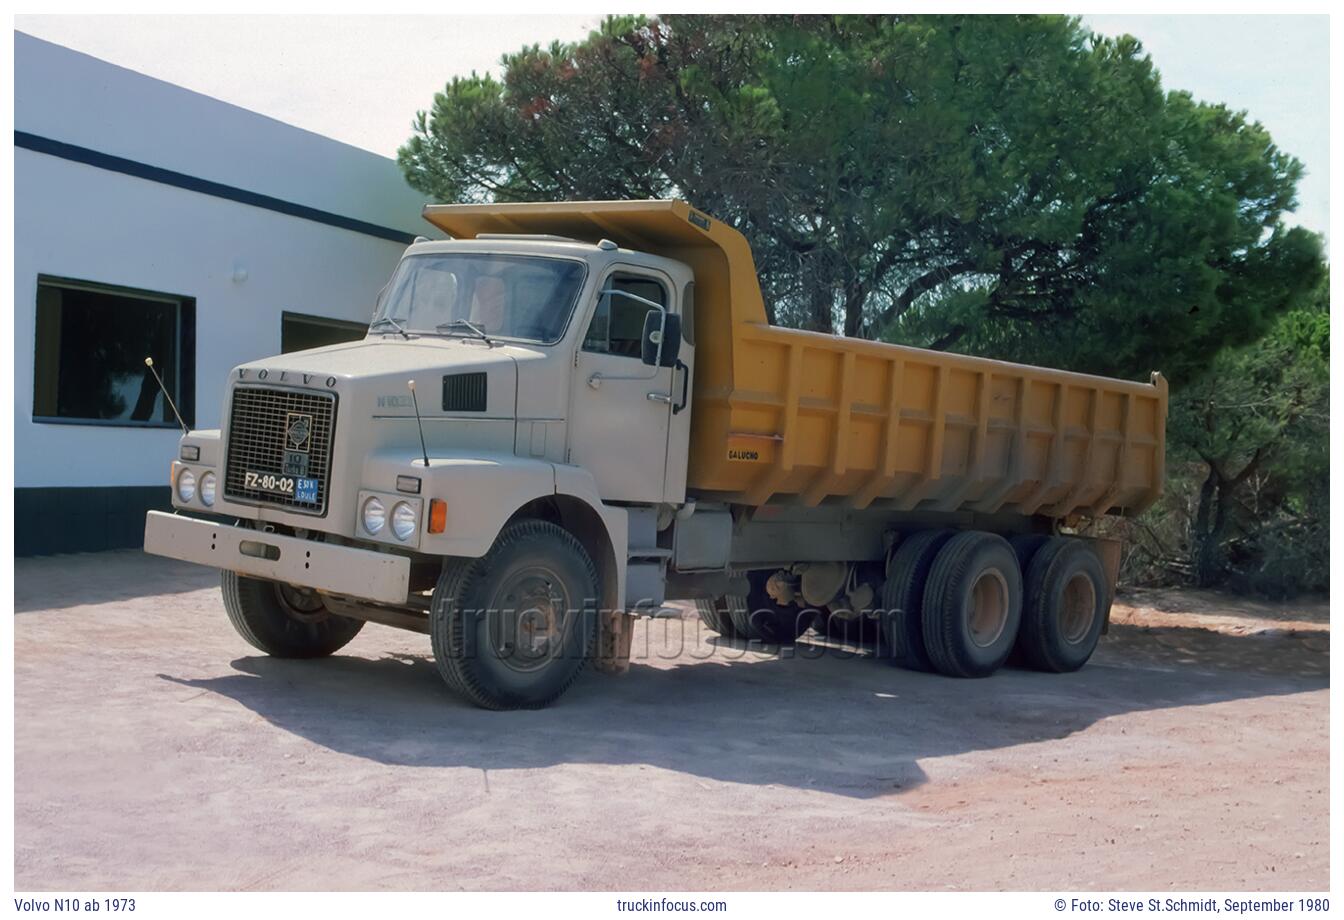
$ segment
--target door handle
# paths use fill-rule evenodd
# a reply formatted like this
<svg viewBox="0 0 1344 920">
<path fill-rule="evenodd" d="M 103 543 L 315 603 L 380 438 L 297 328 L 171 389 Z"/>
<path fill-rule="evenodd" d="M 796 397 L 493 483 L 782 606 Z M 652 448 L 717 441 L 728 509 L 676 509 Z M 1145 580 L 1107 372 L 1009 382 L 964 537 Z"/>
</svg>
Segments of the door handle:
<svg viewBox="0 0 1344 920">
<path fill-rule="evenodd" d="M 678 370 L 683 371 L 682 384 L 682 388 L 679 402 L 672 407 L 672 411 L 673 415 L 678 414 L 687 407 L 689 380 L 689 367 L 681 361 L 677 360 L 673 369 L 674 377 Z"/>
<path fill-rule="evenodd" d="M 650 401 L 660 402 L 671 405 L 672 400 L 672 395 L 658 392 L 649 392 L 646 398 Z"/>
</svg>

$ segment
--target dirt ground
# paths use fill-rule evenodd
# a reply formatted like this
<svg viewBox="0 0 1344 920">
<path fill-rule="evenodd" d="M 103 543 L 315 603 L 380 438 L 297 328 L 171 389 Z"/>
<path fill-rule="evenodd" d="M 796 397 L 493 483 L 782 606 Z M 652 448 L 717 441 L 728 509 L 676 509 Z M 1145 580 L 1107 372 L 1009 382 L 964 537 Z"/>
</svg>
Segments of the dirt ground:
<svg viewBox="0 0 1344 920">
<path fill-rule="evenodd" d="M 802 645 L 789 658 L 758 655 L 717 639 L 692 618 L 646 622 L 635 642 L 649 652 L 624 678 L 587 675 L 552 710 L 493 714 L 462 704 L 439 682 L 425 637 L 371 624 L 334 658 L 300 663 L 263 658 L 235 635 L 225 619 L 214 572 L 129 552 L 17 560 L 15 595 L 15 883 L 17 890 L 616 889 L 640 894 L 702 889 L 1317 890 L 1328 886 L 1328 605 L 1266 605 L 1183 591 L 1124 595 L 1093 662 L 1076 675 L 1047 675 L 1010 669 L 978 682 L 908 672 L 834 649 Z"/>
</svg>

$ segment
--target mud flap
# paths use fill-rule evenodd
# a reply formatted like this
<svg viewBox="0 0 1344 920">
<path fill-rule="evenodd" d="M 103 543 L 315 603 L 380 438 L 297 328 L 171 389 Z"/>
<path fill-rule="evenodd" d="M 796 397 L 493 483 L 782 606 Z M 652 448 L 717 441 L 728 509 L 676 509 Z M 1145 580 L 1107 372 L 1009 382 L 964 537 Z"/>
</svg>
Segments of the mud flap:
<svg viewBox="0 0 1344 920">
<path fill-rule="evenodd" d="M 1107 581 L 1108 597 L 1106 616 L 1103 622 L 1102 633 L 1106 635 L 1109 631 L 1111 607 L 1115 599 L 1122 556 L 1123 544 L 1118 541 L 1105 538 L 1086 538 L 1091 543 L 1093 548 L 1100 560 Z"/>
<path fill-rule="evenodd" d="M 629 668 L 633 631 L 637 617 L 618 611 L 607 611 L 600 614 L 600 628 L 597 651 L 592 665 L 596 671 L 613 676 L 626 673 Z"/>
</svg>

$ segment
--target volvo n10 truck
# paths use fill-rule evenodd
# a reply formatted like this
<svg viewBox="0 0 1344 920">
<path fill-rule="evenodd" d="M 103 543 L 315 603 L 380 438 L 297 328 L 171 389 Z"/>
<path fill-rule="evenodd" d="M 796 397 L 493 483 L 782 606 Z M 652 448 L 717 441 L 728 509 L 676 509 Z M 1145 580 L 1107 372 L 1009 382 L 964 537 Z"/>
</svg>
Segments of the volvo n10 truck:
<svg viewBox="0 0 1344 920">
<path fill-rule="evenodd" d="M 146 551 L 220 568 L 224 608 L 242 638 L 266 654 L 282 657 L 330 656 L 372 621 L 428 634 L 438 669 L 449 687 L 476 705 L 497 709 L 544 706 L 563 694 L 587 664 L 616 673 L 628 666 L 634 617 L 662 613 L 669 599 L 695 600 L 705 625 L 726 637 L 771 644 L 791 642 L 809 628 L 870 625 L 883 655 L 904 666 L 967 678 L 991 675 L 1013 652 L 1028 667 L 1065 673 L 1085 664 L 1107 624 L 1119 563 L 1118 544 L 1068 535 L 1089 517 L 1138 514 L 1163 488 L 1167 386 L 1160 374 L 1132 382 L 771 326 L 748 243 L 739 232 L 681 201 L 427 205 L 423 215 L 451 238 L 411 244 L 380 296 L 364 340 L 248 362 L 230 372 L 219 429 L 186 433 L 170 473 L 175 513 L 148 513 Z"/>
</svg>

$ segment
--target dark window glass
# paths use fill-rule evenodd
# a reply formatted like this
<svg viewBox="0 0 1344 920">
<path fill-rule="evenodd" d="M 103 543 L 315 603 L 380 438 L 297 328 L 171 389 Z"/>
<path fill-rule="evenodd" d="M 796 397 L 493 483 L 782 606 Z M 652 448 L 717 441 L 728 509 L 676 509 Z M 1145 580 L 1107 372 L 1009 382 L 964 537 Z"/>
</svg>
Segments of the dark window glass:
<svg viewBox="0 0 1344 920">
<path fill-rule="evenodd" d="M 694 295 L 695 282 L 689 282 L 685 287 L 681 306 L 682 328 L 682 333 L 685 343 L 694 346 L 694 322 L 695 318 Z"/>
<path fill-rule="evenodd" d="M 39 276 L 36 310 L 36 342 L 33 416 L 40 420 L 176 428 L 176 420 L 144 360 L 149 356 L 188 425 L 194 423 L 194 384 L 195 304 L 193 298 Z"/>
<path fill-rule="evenodd" d="M 369 328 L 366 324 L 296 313 L 284 312 L 282 316 L 282 331 L 281 352 L 287 353 L 347 342 L 362 340 L 366 335 Z"/>
<path fill-rule="evenodd" d="M 616 275 L 602 288 L 628 292 L 644 300 L 618 295 L 602 294 L 584 338 L 583 351 L 614 354 L 639 358 L 642 352 L 642 335 L 646 315 L 655 308 L 643 301 L 651 301 L 666 308 L 667 298 L 663 286 L 657 281 L 644 277 Z"/>
</svg>

